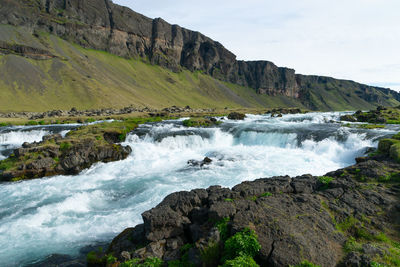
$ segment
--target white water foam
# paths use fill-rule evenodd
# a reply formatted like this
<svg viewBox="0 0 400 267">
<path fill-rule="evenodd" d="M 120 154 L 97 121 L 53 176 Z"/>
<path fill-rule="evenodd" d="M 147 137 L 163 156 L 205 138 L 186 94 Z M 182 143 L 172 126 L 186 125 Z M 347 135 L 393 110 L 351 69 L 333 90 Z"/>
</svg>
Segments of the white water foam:
<svg viewBox="0 0 400 267">
<path fill-rule="evenodd" d="M 126 160 L 106 164 L 100 163 L 76 176 L 62 176 L 0 185 L 0 265 L 20 265 L 34 259 L 40 259 L 52 253 L 77 254 L 79 248 L 97 241 L 108 241 L 124 229 L 141 223 L 140 213 L 158 204 L 168 193 L 218 184 L 224 186 L 231 187 L 245 180 L 289 174 L 293 176 L 308 173 L 319 175 L 354 163 L 354 157 L 361 155 L 366 147 L 377 145 L 371 136 L 379 136 L 383 132 L 377 131 L 360 130 L 353 132 L 330 124 L 333 131 L 324 134 L 328 138 L 310 138 L 298 141 L 303 129 L 309 131 L 310 127 L 325 125 L 336 113 L 326 114 L 288 115 L 281 118 L 270 118 L 266 116 L 250 116 L 243 122 L 227 122 L 228 128 L 190 129 L 171 123 L 141 126 L 148 133 L 142 136 L 131 134 L 124 144 L 132 146 L 133 152 Z M 187 160 L 201 160 L 208 155 L 214 162 L 202 168 L 188 165 Z M 322 136 L 316 131 L 315 137 Z"/>
<path fill-rule="evenodd" d="M 44 136 L 49 134 L 49 131 L 45 130 L 33 130 L 31 131 L 13 131 L 5 133 L 0 133 L 0 145 L 20 146 L 21 145 L 25 142 L 30 142 L 28 143 L 34 142 L 41 141 L 43 137 Z"/>
</svg>

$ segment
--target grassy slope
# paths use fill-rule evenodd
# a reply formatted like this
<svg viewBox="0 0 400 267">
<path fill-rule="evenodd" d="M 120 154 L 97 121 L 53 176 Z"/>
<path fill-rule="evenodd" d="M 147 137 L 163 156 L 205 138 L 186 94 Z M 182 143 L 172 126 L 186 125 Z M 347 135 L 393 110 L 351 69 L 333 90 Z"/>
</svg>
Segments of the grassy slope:
<svg viewBox="0 0 400 267">
<path fill-rule="evenodd" d="M 6 42 L 31 45 L 42 48 L 46 47 L 59 58 L 48 60 L 34 60 L 15 55 L 0 56 L 0 111 L 43 111 L 53 109 L 68 109 L 75 107 L 82 109 L 105 107 L 123 107 L 131 104 L 159 108 L 173 105 L 197 107 L 214 107 L 219 108 L 298 106 L 302 106 L 297 101 L 281 97 L 270 97 L 257 95 L 255 90 L 219 81 L 199 72 L 193 73 L 186 70 L 180 73 L 175 73 L 163 68 L 149 64 L 140 59 L 125 59 L 105 52 L 87 49 L 72 44 L 53 36 L 44 34 L 38 38 L 27 35 L 20 29 L 12 31 L 12 27 L 2 25 L 0 29 L 0 33 L 4 33 L 1 38 L 6 38 Z"/>
<path fill-rule="evenodd" d="M 192 73 L 186 70 L 179 73 L 175 73 L 161 67 L 148 64 L 142 59 L 126 59 L 104 52 L 83 48 L 48 34 L 37 36 L 32 35 L 22 28 L 18 28 L 7 25 L 0 25 L 0 41 L 10 44 L 18 44 L 48 50 L 58 58 L 47 60 L 34 60 L 15 55 L 0 56 L 0 112 L 19 111 L 44 111 L 54 109 L 69 109 L 73 107 L 81 109 L 112 107 L 116 108 L 131 105 L 161 108 L 173 105 L 184 106 L 189 105 L 195 108 L 211 107 L 216 108 L 226 108 L 296 107 L 305 108 L 298 100 L 282 96 L 275 97 L 256 94 L 254 89 L 244 87 L 220 81 L 199 72 Z M 337 98 L 338 94 L 326 90 L 322 88 L 314 88 L 311 93 L 316 107 L 320 110 L 334 110 L 365 109 L 374 108 L 371 104 L 355 96 L 342 101 Z"/>
<path fill-rule="evenodd" d="M 354 110 L 361 109 L 366 110 L 375 108 L 377 104 L 371 103 L 357 96 L 357 90 L 359 90 L 354 82 L 350 81 L 341 81 L 332 79 L 328 79 L 327 83 L 322 82 L 318 83 L 313 83 L 309 85 L 311 98 L 309 100 L 315 107 L 318 110 L 349 110 L 349 106 Z M 400 103 L 393 98 L 389 98 L 379 91 L 374 89 L 370 89 L 373 94 L 379 97 L 379 105 L 388 106 L 398 106 Z"/>
</svg>

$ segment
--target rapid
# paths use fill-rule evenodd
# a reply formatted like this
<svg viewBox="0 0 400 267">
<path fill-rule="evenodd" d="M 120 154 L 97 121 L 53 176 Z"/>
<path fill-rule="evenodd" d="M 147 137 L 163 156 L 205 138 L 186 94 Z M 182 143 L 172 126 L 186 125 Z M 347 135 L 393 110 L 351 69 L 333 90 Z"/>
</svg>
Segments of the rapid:
<svg viewBox="0 0 400 267">
<path fill-rule="evenodd" d="M 127 159 L 117 162 L 97 164 L 75 176 L 59 176 L 26 181 L 0 184 L 0 266 L 19 266 L 36 262 L 51 254 L 60 254 L 77 255 L 82 247 L 109 241 L 127 227 L 131 227 L 142 222 L 140 214 L 158 204 L 164 197 L 173 192 L 217 185 L 231 187 L 243 181 L 280 175 L 294 176 L 304 174 L 320 175 L 355 163 L 355 158 L 364 155 L 368 148 L 376 147 L 379 139 L 393 134 L 400 130 L 398 126 L 389 126 L 384 129 L 370 129 L 348 128 L 337 122 L 341 113 L 317 113 L 286 115 L 280 118 L 273 118 L 269 115 L 248 115 L 244 121 L 232 121 L 225 118 L 220 125 L 212 128 L 186 128 L 182 126 L 182 119 L 142 125 L 129 135 L 123 144 L 131 146 L 133 151 Z M 59 133 L 64 135 L 77 125 L 62 125 L 64 126 L 16 127 L 0 127 L 0 160 L 5 158 L 24 142 L 40 141 L 46 134 Z M 207 156 L 213 161 L 208 165 L 200 166 L 187 164 L 190 159 L 200 161 Z"/>
</svg>

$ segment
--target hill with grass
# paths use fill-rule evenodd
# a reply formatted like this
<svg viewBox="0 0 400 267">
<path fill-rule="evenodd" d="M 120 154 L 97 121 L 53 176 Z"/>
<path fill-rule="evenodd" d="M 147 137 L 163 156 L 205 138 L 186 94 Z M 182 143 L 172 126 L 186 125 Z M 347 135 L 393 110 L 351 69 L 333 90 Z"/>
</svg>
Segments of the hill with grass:
<svg viewBox="0 0 400 267">
<path fill-rule="evenodd" d="M 278 67 L 269 61 L 238 61 L 235 55 L 218 43 L 198 32 L 191 31 L 168 23 L 161 19 L 150 19 L 129 9 L 104 0 L 0 0 L 0 111 L 42 111 L 52 109 L 119 107 L 133 105 L 159 108 L 173 105 L 199 107 L 233 108 L 242 107 L 297 107 L 321 110 L 369 109 L 378 105 L 393 106 L 400 104 L 400 94 L 388 89 L 364 85 L 351 81 L 339 80 L 327 77 L 298 75 L 293 69 Z"/>
</svg>

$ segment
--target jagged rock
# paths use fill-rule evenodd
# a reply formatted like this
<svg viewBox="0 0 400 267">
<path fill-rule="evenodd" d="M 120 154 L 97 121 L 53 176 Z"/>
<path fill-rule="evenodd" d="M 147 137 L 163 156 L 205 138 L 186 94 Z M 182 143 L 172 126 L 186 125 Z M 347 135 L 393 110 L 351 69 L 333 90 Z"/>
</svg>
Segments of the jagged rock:
<svg viewBox="0 0 400 267">
<path fill-rule="evenodd" d="M 93 140 L 89 139 L 81 139 L 72 144 L 70 148 L 64 149 L 60 147 L 63 140 L 59 134 L 43 137 L 43 141 L 38 143 L 24 144 L 22 148 L 15 149 L 13 158 L 21 163 L 14 169 L 6 170 L 0 174 L 0 179 L 6 181 L 16 178 L 38 178 L 46 176 L 61 174 L 76 174 L 86 168 L 90 167 L 93 163 L 100 162 L 107 162 L 125 159 L 131 153 L 132 149 L 128 146 L 123 146 L 119 144 L 109 144 L 99 145 L 95 144 Z M 29 159 L 29 163 L 25 164 L 26 159 Z M 47 143 L 51 140 L 53 143 Z"/>
<path fill-rule="evenodd" d="M 203 167 L 204 165 L 208 165 L 212 163 L 212 159 L 208 158 L 210 157 L 205 157 L 204 159 L 200 161 L 194 160 L 188 160 L 187 164 L 192 166 L 196 166 Z"/>
<path fill-rule="evenodd" d="M 371 184 L 367 187 L 356 181 L 356 170 L 364 168 L 361 174 L 372 180 L 382 173 L 380 169 L 396 172 L 400 171 L 400 164 L 392 161 L 379 162 L 370 159 L 347 168 L 326 174 L 334 178 L 328 185 L 320 181 L 318 177 L 307 175 L 291 178 L 287 176 L 259 179 L 252 182 L 244 182 L 230 189 L 214 186 L 204 190 L 196 190 L 174 193 L 168 196 L 156 207 L 142 214 L 145 224 L 127 230 L 114 239 L 107 252 L 117 255 L 125 248 L 130 249 L 143 242 L 147 246 L 134 252 L 139 257 L 157 256 L 167 261 L 181 258 L 179 252 L 184 243 L 194 243 L 187 255 L 195 266 L 202 266 L 200 254 L 211 244 L 220 243 L 220 234 L 214 223 L 224 218 L 230 218 L 228 230 L 230 235 L 249 227 L 257 233 L 261 249 L 256 259 L 261 266 L 284 266 L 295 265 L 305 259 L 322 266 L 336 266 L 340 262 L 346 266 L 369 266 L 371 259 L 378 255 L 385 255 L 386 251 L 366 243 L 362 245 L 362 253 L 355 252 L 343 255 L 342 248 L 347 238 L 345 233 L 337 230 L 337 223 L 346 221 L 350 217 L 360 220 L 354 227 L 363 227 L 364 232 L 373 235 L 393 223 L 390 215 L 399 206 L 397 197 L 392 192 L 396 191 L 396 187 L 391 189 Z M 370 218 L 371 223 L 366 223 L 365 217 Z"/>
</svg>

